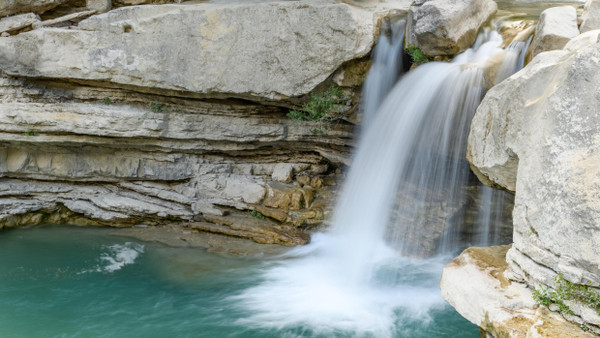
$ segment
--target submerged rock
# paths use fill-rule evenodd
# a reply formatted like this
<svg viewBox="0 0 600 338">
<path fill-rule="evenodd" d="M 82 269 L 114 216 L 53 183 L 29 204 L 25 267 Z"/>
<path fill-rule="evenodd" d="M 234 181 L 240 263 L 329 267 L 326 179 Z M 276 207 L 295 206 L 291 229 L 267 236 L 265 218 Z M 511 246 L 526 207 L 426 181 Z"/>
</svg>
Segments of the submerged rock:
<svg viewBox="0 0 600 338">
<path fill-rule="evenodd" d="M 455 55 L 471 46 L 476 39 L 480 27 L 496 12 L 497 6 L 495 2 L 490 0 L 415 0 L 409 10 L 406 37 L 406 44 L 417 46 L 428 56 L 449 55 Z"/>
</svg>

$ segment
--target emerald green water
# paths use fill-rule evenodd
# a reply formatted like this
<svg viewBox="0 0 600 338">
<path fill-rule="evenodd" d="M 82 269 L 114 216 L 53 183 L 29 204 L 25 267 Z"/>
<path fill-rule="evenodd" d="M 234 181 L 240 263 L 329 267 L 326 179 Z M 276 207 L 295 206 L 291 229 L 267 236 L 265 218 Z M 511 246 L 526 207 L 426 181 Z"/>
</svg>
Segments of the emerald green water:
<svg viewBox="0 0 600 338">
<path fill-rule="evenodd" d="M 308 323 L 287 326 L 276 323 L 262 323 L 251 320 L 254 313 L 235 296 L 262 283 L 264 271 L 277 264 L 284 264 L 291 258 L 269 259 L 256 259 L 222 256 L 195 249 L 174 248 L 107 234 L 103 229 L 93 229 L 66 227 L 39 227 L 27 229 L 5 230 L 0 232 L 0 337 L 356 337 L 356 332 L 336 330 L 335 322 L 325 331 Z M 415 318 L 398 311 L 393 337 L 479 337 L 478 329 L 458 315 L 451 307 L 444 304 L 430 308 L 425 315 Z M 417 286 L 438 282 L 415 269 L 412 282 Z M 376 334 L 363 333 L 359 336 L 378 336 Z"/>
</svg>

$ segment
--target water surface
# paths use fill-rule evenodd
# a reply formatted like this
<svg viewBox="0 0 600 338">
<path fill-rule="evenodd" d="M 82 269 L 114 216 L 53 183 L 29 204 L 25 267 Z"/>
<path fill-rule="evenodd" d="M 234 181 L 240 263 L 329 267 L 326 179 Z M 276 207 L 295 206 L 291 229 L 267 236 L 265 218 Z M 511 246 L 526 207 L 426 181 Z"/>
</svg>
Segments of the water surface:
<svg viewBox="0 0 600 338">
<path fill-rule="evenodd" d="M 256 318 L 240 295 L 265 284 L 265 271 L 272 271 L 274 266 L 284 266 L 297 258 L 291 257 L 252 259 L 211 254 L 199 249 L 177 248 L 111 235 L 102 229 L 97 229 L 53 226 L 0 231 L 0 337 L 333 337 L 379 336 L 377 333 L 346 330 L 334 320 L 323 327 L 310 322 L 295 321 L 292 317 L 288 322 L 272 322 L 267 318 Z M 419 298 L 410 299 L 413 304 L 398 311 L 395 316 L 396 322 L 391 336 L 397 337 L 479 337 L 478 328 L 466 321 L 441 299 L 438 292 L 434 297 L 435 306 L 429 306 L 417 316 L 402 311 L 419 307 Z M 407 282 L 433 290 L 437 289 L 440 271 L 432 272 L 414 260 L 405 266 Z M 267 293 L 260 297 L 274 297 Z"/>
</svg>

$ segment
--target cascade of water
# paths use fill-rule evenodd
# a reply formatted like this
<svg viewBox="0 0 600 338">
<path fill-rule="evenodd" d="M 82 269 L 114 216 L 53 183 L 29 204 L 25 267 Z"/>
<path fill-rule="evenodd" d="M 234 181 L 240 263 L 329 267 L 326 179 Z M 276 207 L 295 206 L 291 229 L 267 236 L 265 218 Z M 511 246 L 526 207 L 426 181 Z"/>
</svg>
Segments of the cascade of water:
<svg viewBox="0 0 600 338">
<path fill-rule="evenodd" d="M 380 105 L 398 79 L 402 72 L 403 52 L 403 44 L 406 19 L 401 19 L 392 24 L 389 34 L 384 33 L 380 34 L 375 48 L 373 54 L 372 63 L 363 86 L 362 101 L 362 105 L 361 110 L 363 114 L 363 126 L 369 125 Z"/>
<path fill-rule="evenodd" d="M 497 74 L 494 84 L 496 84 L 500 82 L 524 67 L 526 53 L 532 40 L 533 36 L 532 35 L 525 41 L 514 41 L 509 44 L 506 48 L 506 54 L 500 67 Z"/>
<path fill-rule="evenodd" d="M 506 192 L 485 186 L 482 186 L 480 193 L 480 201 L 479 212 L 477 222 L 480 232 L 478 240 L 474 241 L 477 246 L 488 246 L 492 243 L 498 243 L 501 230 L 497 225 L 500 224 L 504 221 L 502 216 L 505 212 L 505 196 Z"/>
<path fill-rule="evenodd" d="M 480 191 L 479 196 L 480 205 L 478 210 L 477 223 L 480 231 L 478 240 L 472 241 L 481 246 L 487 246 L 491 243 L 497 243 L 500 232 L 498 225 L 503 222 L 502 216 L 505 206 L 505 192 L 503 191 L 483 186 Z M 525 41 L 513 41 L 505 48 L 506 53 L 497 73 L 494 84 L 499 83 L 524 67 L 526 54 L 534 35 L 530 35 Z"/>
<path fill-rule="evenodd" d="M 413 315 L 424 321 L 430 309 L 444 306 L 437 285 L 443 259 L 435 258 L 415 263 L 401 253 L 428 254 L 455 251 L 461 227 L 473 201 L 469 201 L 468 182 L 474 180 L 464 156 L 470 120 L 483 95 L 483 66 L 489 58 L 502 52 L 500 36 L 495 32 L 487 32 L 480 40 L 477 49 L 471 49 L 456 57 L 452 63 L 431 62 L 420 66 L 407 74 L 394 86 L 361 134 L 357 150 L 338 201 L 330 233 L 313 237 L 310 246 L 293 250 L 288 258 L 292 259 L 268 269 L 260 285 L 246 290 L 235 298 L 251 313 L 246 324 L 268 327 L 306 325 L 316 332 L 349 330 L 358 335 L 366 333 L 381 336 L 399 335 L 394 328 L 399 318 Z M 423 238 L 430 236 L 431 248 L 423 248 Z M 415 278 L 423 285 L 415 286 Z"/>
</svg>

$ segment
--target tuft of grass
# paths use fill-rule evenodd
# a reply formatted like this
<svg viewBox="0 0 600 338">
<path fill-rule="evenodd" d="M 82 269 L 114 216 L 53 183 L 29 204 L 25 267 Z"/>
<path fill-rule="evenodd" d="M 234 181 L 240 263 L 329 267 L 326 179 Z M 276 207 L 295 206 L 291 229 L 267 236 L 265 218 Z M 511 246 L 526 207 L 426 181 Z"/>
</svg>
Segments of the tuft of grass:
<svg viewBox="0 0 600 338">
<path fill-rule="evenodd" d="M 165 111 L 167 107 L 165 104 L 156 102 L 157 101 L 153 101 L 149 103 L 149 107 L 152 112 L 157 113 L 161 113 Z"/>
<path fill-rule="evenodd" d="M 575 301 L 593 309 L 600 315 L 600 293 L 590 285 L 584 285 L 576 284 L 564 279 L 563 273 L 559 272 L 554 280 L 554 285 L 552 289 L 547 287 L 541 287 L 533 291 L 533 299 L 538 303 L 547 307 L 552 304 L 556 305 L 561 313 L 569 315 L 574 315 L 574 313 L 564 301 Z M 585 331 L 587 327 L 583 325 L 580 327 Z"/>
<path fill-rule="evenodd" d="M 254 217 L 258 219 L 265 219 L 265 216 L 261 213 L 257 211 L 253 210 L 247 212 L 249 213 L 249 214 Z"/>
<path fill-rule="evenodd" d="M 163 103 L 155 102 L 157 101 L 153 101 L 148 104 L 151 111 L 155 113 L 168 113 L 173 112 L 178 113 L 183 112 L 183 110 L 180 106 L 172 105 L 168 105 Z"/>
<path fill-rule="evenodd" d="M 406 49 L 409 54 L 411 57 L 413 63 L 419 64 L 423 64 L 431 61 L 422 51 L 419 47 L 412 45 L 408 45 Z"/>
<path fill-rule="evenodd" d="M 34 130 L 30 130 L 23 133 L 23 134 L 27 136 L 37 136 L 37 131 Z"/>
<path fill-rule="evenodd" d="M 110 98 L 108 97 L 106 97 L 102 99 L 102 101 L 105 105 L 109 105 L 113 103 L 112 102 Z"/>
<path fill-rule="evenodd" d="M 329 130 L 331 123 L 338 118 L 338 114 L 339 108 L 343 106 L 350 99 L 338 87 L 332 86 L 324 92 L 320 94 L 311 93 L 311 97 L 310 101 L 303 105 L 301 109 L 296 109 L 290 110 L 287 114 L 288 117 L 294 121 L 295 124 L 304 121 L 318 122 L 318 127 L 311 129 L 311 132 L 316 135 L 318 134 L 322 134 L 327 130 Z"/>
</svg>

